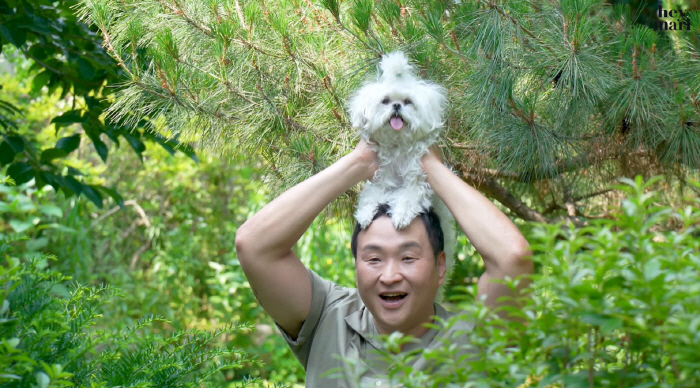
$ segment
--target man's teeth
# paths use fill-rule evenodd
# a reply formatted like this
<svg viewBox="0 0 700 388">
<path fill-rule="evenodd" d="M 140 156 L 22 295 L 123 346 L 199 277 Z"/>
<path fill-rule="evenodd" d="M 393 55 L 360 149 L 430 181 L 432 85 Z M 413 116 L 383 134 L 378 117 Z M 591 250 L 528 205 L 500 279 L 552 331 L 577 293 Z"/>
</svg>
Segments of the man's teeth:
<svg viewBox="0 0 700 388">
<path fill-rule="evenodd" d="M 402 299 L 408 295 L 405 293 L 393 293 L 389 294 L 381 294 L 380 297 L 385 300 L 389 300 Z"/>
</svg>

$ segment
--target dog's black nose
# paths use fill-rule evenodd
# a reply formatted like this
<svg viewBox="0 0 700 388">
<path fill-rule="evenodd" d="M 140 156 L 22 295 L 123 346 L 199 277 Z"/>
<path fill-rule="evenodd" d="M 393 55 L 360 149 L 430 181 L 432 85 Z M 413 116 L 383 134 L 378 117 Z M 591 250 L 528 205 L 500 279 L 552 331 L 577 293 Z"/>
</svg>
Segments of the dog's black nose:
<svg viewBox="0 0 700 388">
<path fill-rule="evenodd" d="M 400 103 L 397 103 L 393 104 L 393 109 L 396 111 L 400 110 L 401 106 L 401 104 Z"/>
</svg>

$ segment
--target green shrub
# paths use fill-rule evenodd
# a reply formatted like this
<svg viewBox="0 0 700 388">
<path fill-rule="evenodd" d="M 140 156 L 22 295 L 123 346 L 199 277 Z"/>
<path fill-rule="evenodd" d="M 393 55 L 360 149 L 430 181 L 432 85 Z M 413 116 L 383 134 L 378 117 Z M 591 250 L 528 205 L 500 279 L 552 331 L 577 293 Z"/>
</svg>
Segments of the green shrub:
<svg viewBox="0 0 700 388">
<path fill-rule="evenodd" d="M 533 277 L 531 296 L 521 310 L 516 311 L 522 318 L 523 324 L 503 323 L 479 303 L 458 302 L 464 313 L 452 321 L 465 320 L 475 323 L 474 329 L 467 333 L 471 345 L 463 350 L 448 343 L 438 351 L 424 354 L 438 362 L 440 369 L 431 375 L 411 370 L 408 360 L 414 355 L 386 351 L 385 358 L 396 365 L 392 376 L 395 382 L 410 387 L 631 387 L 699 387 L 700 380 L 700 211 L 697 198 L 693 205 L 677 211 L 655 203 L 656 193 L 646 191 L 654 179 L 644 184 L 639 177 L 636 181 L 626 180 L 618 188 L 628 195 L 614 219 L 600 219 L 583 228 L 554 225 L 536 225 L 529 237 L 535 253 L 534 259 L 540 269 Z M 386 338 L 387 349 L 395 349 L 404 339 L 395 336 Z M 476 290 L 469 287 L 463 295 L 472 301 Z"/>
<path fill-rule="evenodd" d="M 231 335 L 238 331 L 249 329 L 248 324 L 229 325 L 223 329 L 207 332 L 192 329 L 166 334 L 158 334 L 150 330 L 152 322 L 164 320 L 155 316 L 144 318 L 132 327 L 117 331 L 93 329 L 94 325 L 106 326 L 98 312 L 104 302 L 118 293 L 113 288 L 72 285 L 66 286 L 67 277 L 57 272 L 46 269 L 47 256 L 41 254 L 24 261 L 10 256 L 10 240 L 2 238 L 0 242 L 0 253 L 5 264 L 0 269 L 0 387 L 37 387 L 41 388 L 66 386 L 89 387 L 121 386 L 126 387 L 219 387 L 225 384 L 222 370 L 238 368 L 253 361 L 243 351 L 217 345 L 218 337 Z M 249 386 L 251 381 L 245 381 L 234 386 Z"/>
</svg>

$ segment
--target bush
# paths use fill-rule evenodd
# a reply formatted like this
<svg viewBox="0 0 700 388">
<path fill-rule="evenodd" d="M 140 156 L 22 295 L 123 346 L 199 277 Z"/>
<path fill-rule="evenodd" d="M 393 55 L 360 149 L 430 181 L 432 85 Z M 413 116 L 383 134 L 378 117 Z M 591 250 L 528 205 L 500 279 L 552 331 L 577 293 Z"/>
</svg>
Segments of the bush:
<svg viewBox="0 0 700 388">
<path fill-rule="evenodd" d="M 142 319 L 133 327 L 119 331 L 97 330 L 93 328 L 102 318 L 98 313 L 100 306 L 109 298 L 118 294 L 114 288 L 73 285 L 65 286 L 69 278 L 57 272 L 46 269 L 48 256 L 40 255 L 28 260 L 20 260 L 9 255 L 11 239 L 1 238 L 0 251 L 5 263 L 0 269 L 0 386 L 5 387 L 62 387 L 66 386 L 89 387 L 123 386 L 140 387 L 221 387 L 225 382 L 221 370 L 238 368 L 251 361 L 244 351 L 216 345 L 216 338 L 249 328 L 246 324 L 228 326 L 223 329 L 207 332 L 191 329 L 168 334 L 156 334 L 150 330 L 150 324 L 164 319 L 152 316 Z M 249 386 L 251 381 L 245 381 L 234 386 Z"/>
<path fill-rule="evenodd" d="M 533 277 L 531 296 L 519 312 L 524 324 L 502 322 L 479 303 L 458 303 L 465 312 L 448 324 L 461 320 L 473 321 L 474 329 L 468 334 L 471 344 L 467 349 L 460 349 L 447 343 L 441 350 L 424 354 L 438 362 L 440 369 L 431 375 L 410 369 L 411 354 L 386 352 L 387 361 L 396 365 L 393 380 L 408 387 L 632 387 L 700 387 L 700 359 L 697 354 L 700 343 L 700 218 L 699 200 L 679 211 L 660 206 L 655 201 L 656 193 L 645 192 L 654 180 L 644 183 L 638 177 L 636 181 L 627 180 L 617 188 L 628 194 L 615 219 L 601 219 L 584 228 L 540 224 L 529 237 L 535 252 L 534 259 L 539 269 Z M 395 336 L 384 338 L 387 349 L 395 349 L 404 339 Z M 465 289 L 468 299 L 473 300 L 474 288 Z"/>
</svg>

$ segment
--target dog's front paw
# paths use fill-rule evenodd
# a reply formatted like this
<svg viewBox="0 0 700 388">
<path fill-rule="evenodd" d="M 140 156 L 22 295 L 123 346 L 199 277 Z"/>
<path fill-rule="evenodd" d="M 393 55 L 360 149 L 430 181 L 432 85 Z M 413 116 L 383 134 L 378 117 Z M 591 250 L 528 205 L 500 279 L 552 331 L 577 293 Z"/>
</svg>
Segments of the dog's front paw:
<svg viewBox="0 0 700 388">
<path fill-rule="evenodd" d="M 355 217 L 357 221 L 360 225 L 363 230 L 371 223 L 373 219 L 377 209 L 377 205 L 368 203 L 361 207 L 356 210 Z"/>
<path fill-rule="evenodd" d="M 392 223 L 397 230 L 407 227 L 418 214 L 419 210 L 415 205 L 405 198 L 398 198 L 394 203 L 392 207 L 391 214 Z"/>
<path fill-rule="evenodd" d="M 420 191 L 415 187 L 410 186 L 393 193 L 393 197 L 391 201 L 391 218 L 395 228 L 398 229 L 402 229 L 409 225 L 412 221 L 423 209 L 421 205 L 422 201 Z"/>
<path fill-rule="evenodd" d="M 409 225 L 415 217 L 417 215 L 404 211 L 402 212 L 394 212 L 391 216 L 392 222 L 395 228 L 399 230 L 403 229 Z"/>
</svg>

